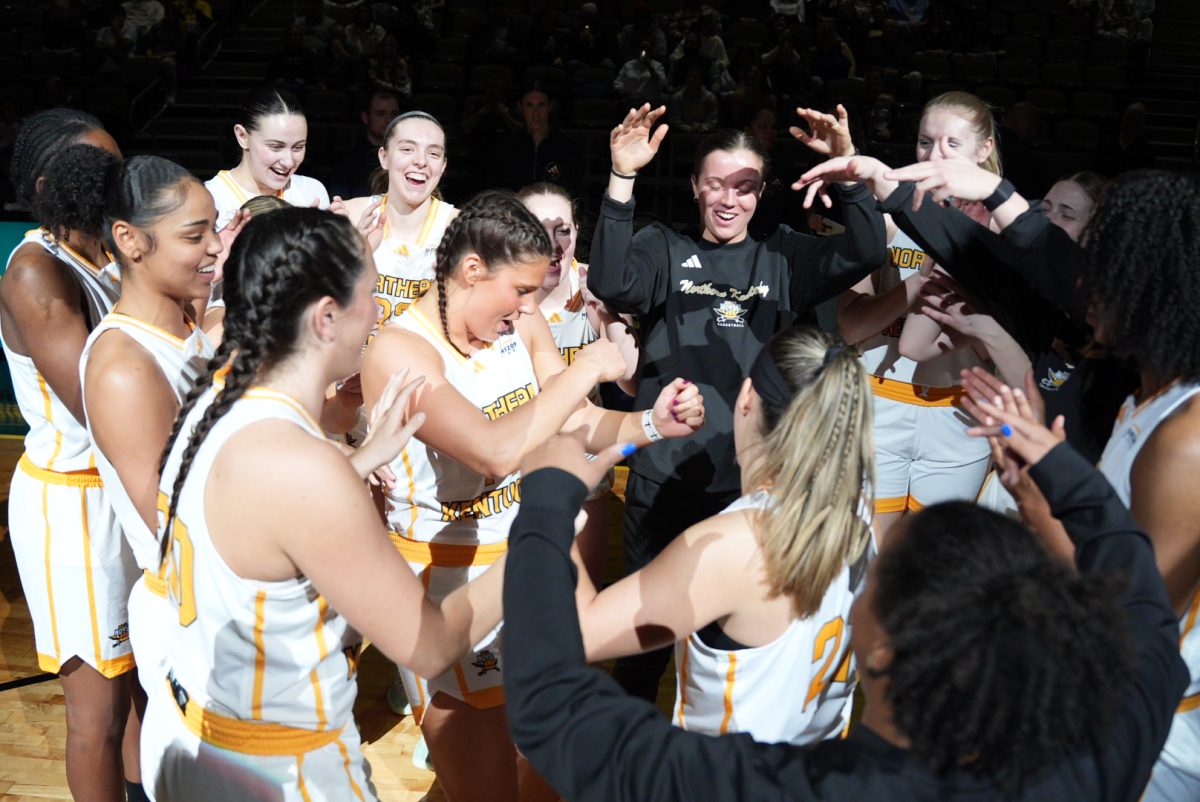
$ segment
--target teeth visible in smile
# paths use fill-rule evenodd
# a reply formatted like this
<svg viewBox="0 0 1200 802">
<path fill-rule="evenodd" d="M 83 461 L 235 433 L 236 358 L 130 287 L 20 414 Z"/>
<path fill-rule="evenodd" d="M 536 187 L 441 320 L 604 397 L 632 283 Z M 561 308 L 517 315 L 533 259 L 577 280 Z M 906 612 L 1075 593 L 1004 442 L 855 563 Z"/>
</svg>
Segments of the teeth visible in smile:
<svg viewBox="0 0 1200 802">
<path fill-rule="evenodd" d="M 198 268 L 198 272 L 206 274 L 211 274 L 215 272 L 215 266 L 211 264 L 210 266 Z"/>
<path fill-rule="evenodd" d="M 721 212 L 717 211 L 716 216 L 720 219 L 726 221 L 730 221 L 735 218 L 735 214 L 726 212 Z"/>
</svg>

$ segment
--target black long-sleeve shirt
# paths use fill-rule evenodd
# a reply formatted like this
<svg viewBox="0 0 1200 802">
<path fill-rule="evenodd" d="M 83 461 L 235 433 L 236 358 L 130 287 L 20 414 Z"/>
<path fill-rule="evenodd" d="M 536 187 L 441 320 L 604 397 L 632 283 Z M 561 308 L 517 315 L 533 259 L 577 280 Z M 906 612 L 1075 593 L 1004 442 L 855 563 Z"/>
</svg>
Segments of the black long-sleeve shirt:
<svg viewBox="0 0 1200 802">
<path fill-rule="evenodd" d="M 1048 421 L 1061 414 L 1065 417 L 1068 441 L 1093 462 L 1097 462 L 1109 437 L 1118 408 L 1138 384 L 1138 375 L 1117 359 L 1106 356 L 1065 359 L 1063 345 L 1080 350 L 1090 338 L 1090 327 L 1086 320 L 1086 300 L 1080 287 L 1077 244 L 1059 227 L 1049 222 L 1039 208 L 1031 208 L 1005 227 L 999 236 L 955 209 L 927 201 L 916 211 L 912 210 L 913 183 L 902 183 L 880 207 L 892 216 L 895 224 L 909 235 L 972 294 L 1028 354 L 1046 406 Z"/>
<path fill-rule="evenodd" d="M 694 436 L 664 442 L 634 455 L 629 463 L 634 472 L 659 483 L 676 476 L 698 492 L 729 493 L 741 488 L 732 441 L 732 407 L 746 369 L 772 334 L 793 324 L 812 307 L 850 287 L 887 260 L 885 230 L 875 200 L 864 186 L 840 191 L 847 233 L 823 239 L 782 226 L 769 237 L 722 245 L 685 236 L 660 223 L 633 232 L 634 202 L 619 203 L 604 197 L 592 244 L 587 284 L 593 293 L 615 311 L 639 315 L 641 327 L 641 361 L 635 408 L 651 407 L 663 387 L 678 376 L 696 383 L 706 399 L 706 425 Z"/>
<path fill-rule="evenodd" d="M 510 729 L 517 746 L 558 792 L 573 802 L 694 802 L 698 800 L 825 802 L 872 799 L 991 802 L 1000 796 L 995 786 L 961 771 L 938 778 L 861 724 L 846 741 L 826 741 L 809 750 L 788 745 L 755 743 L 747 733 L 716 737 L 676 729 L 647 702 L 627 696 L 608 675 L 587 665 L 574 599 L 576 572 L 569 556 L 575 516 L 587 492 L 581 482 L 559 469 L 542 469 L 524 477 L 522 508 L 511 530 L 503 599 L 506 619 L 505 686 Z M 1152 547 L 1106 480 L 1065 443 L 1056 447 L 1032 469 L 1033 477 L 1076 544 L 1076 562 L 1081 573 L 1125 572 L 1130 584 L 1122 602 L 1134 640 L 1136 668 L 1104 741 L 1083 744 L 1067 759 L 1028 782 L 1018 799 L 1022 802 L 1134 802 L 1141 792 L 1168 732 L 1175 707 L 1189 679 L 1178 651 L 1177 620 L 1155 565 Z"/>
</svg>

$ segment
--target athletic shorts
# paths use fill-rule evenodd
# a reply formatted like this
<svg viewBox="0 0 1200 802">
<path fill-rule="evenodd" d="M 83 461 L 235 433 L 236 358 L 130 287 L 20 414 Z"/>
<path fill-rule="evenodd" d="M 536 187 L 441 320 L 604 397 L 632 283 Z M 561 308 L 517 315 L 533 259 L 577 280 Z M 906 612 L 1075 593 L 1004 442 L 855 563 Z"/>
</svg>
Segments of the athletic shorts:
<svg viewBox="0 0 1200 802">
<path fill-rule="evenodd" d="M 377 798 L 370 777 L 369 767 L 362 753 L 358 731 L 353 718 L 339 728 L 321 732 L 299 730 L 272 723 L 233 719 L 207 711 L 201 714 L 193 703 L 181 708 L 167 679 L 158 677 L 162 687 L 150 694 L 141 734 L 141 768 L 144 787 L 152 798 L 177 802 L 256 802 L 267 799 L 282 802 L 374 802 Z"/>
<path fill-rule="evenodd" d="M 162 686 L 161 678 L 167 674 L 167 649 L 164 641 L 171 628 L 178 625 L 178 611 L 168 599 L 166 583 L 153 573 L 145 572 L 135 583 L 130 593 L 128 604 L 129 637 L 139 671 L 139 679 L 148 696 L 161 690 Z"/>
<path fill-rule="evenodd" d="M 1178 802 L 1182 800 L 1200 800 L 1200 696 L 1185 696 L 1173 718 L 1172 725 L 1163 750 L 1153 768 L 1149 784 L 1140 802 Z"/>
<path fill-rule="evenodd" d="M 449 669 L 434 678 L 421 677 L 403 666 L 398 667 L 417 722 L 421 722 L 425 710 L 434 694 L 441 692 L 479 709 L 493 708 L 504 704 L 501 637 L 502 626 L 497 626 Z M 478 546 L 413 541 L 394 532 L 389 534 L 397 549 L 420 579 L 429 598 L 436 603 L 485 572 L 507 550 L 507 542 Z"/>
<path fill-rule="evenodd" d="M 33 624 L 39 668 L 56 674 L 72 657 L 78 657 L 108 678 L 120 675 L 135 667 L 128 633 L 127 603 L 132 584 L 140 574 L 113 512 L 105 499 L 99 475 L 94 472 L 58 473 L 35 467 L 27 456 L 22 456 L 13 475 L 8 506 L 9 529 L 21 582 Z"/>
<path fill-rule="evenodd" d="M 1016 500 L 1000 481 L 998 471 L 992 468 L 988 473 L 977 500 L 979 505 L 1017 521 L 1021 519 L 1020 512 Z"/>
<path fill-rule="evenodd" d="M 877 386 L 874 401 L 874 432 L 876 455 L 875 512 L 880 513 L 915 511 L 934 503 L 953 500 L 975 501 L 990 467 L 990 448 L 985 438 L 970 437 L 965 430 L 975 422 L 958 407 L 949 403 L 962 392 L 955 388 L 942 389 L 932 388 L 928 399 L 915 395 L 913 400 L 905 401 L 881 395 Z"/>
</svg>

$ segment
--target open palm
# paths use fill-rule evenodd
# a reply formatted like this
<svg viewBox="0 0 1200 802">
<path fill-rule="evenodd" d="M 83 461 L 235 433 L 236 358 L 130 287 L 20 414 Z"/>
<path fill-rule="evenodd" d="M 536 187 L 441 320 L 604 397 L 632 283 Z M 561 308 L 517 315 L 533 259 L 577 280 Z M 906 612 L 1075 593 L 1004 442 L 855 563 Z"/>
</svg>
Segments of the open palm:
<svg viewBox="0 0 1200 802">
<path fill-rule="evenodd" d="M 652 131 L 656 122 L 665 114 L 666 109 L 662 106 L 652 110 L 647 103 L 640 108 L 630 110 L 620 124 L 613 129 L 610 135 L 610 147 L 613 169 L 622 174 L 633 175 L 652 160 L 657 153 L 669 127 L 665 124 Z"/>
</svg>

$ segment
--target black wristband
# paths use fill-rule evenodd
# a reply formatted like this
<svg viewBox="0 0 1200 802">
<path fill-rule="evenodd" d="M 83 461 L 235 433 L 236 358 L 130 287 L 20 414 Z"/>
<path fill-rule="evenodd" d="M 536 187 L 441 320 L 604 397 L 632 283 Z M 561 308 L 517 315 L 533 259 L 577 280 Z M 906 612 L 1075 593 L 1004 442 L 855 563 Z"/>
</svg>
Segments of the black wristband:
<svg viewBox="0 0 1200 802">
<path fill-rule="evenodd" d="M 998 186 L 992 194 L 983 200 L 984 207 L 990 212 L 994 211 L 1005 202 L 1008 201 L 1015 191 L 1014 185 L 1006 179 L 1002 179 Z"/>
<path fill-rule="evenodd" d="M 637 173 L 629 174 L 630 175 L 620 173 L 615 170 L 615 168 L 609 168 L 612 175 L 622 179 L 629 180 L 633 180 L 637 177 Z"/>
</svg>

